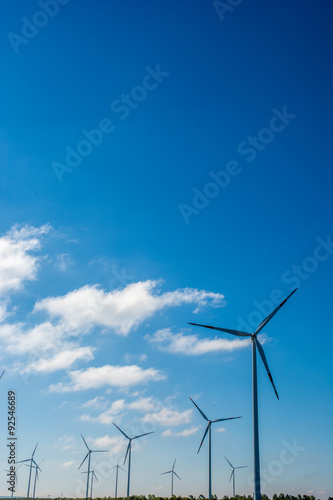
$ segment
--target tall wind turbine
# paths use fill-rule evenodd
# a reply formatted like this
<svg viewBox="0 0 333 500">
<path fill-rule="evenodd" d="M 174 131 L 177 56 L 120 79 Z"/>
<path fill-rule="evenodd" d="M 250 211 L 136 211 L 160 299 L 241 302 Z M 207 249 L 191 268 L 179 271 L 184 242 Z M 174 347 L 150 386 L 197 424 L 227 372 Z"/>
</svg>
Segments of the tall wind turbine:
<svg viewBox="0 0 333 500">
<path fill-rule="evenodd" d="M 266 325 L 297 289 L 297 287 L 283 302 L 270 314 L 260 323 L 257 329 L 253 334 L 241 331 L 193 323 L 188 323 L 190 324 L 220 331 L 243 337 L 250 337 L 252 344 L 252 379 L 253 401 L 253 427 L 254 449 L 254 500 L 261 500 L 260 474 L 259 442 L 258 419 L 258 406 L 257 383 L 257 366 L 256 357 L 257 349 L 262 360 L 278 400 L 279 398 L 268 365 L 263 348 L 259 342 L 257 336 L 258 334 Z"/>
<path fill-rule="evenodd" d="M 116 474 L 115 491 L 115 498 L 117 498 L 117 493 L 118 479 L 118 475 L 119 469 L 123 470 L 125 473 L 124 469 L 121 468 L 117 462 L 117 465 L 111 468 L 106 470 L 106 472 L 110 471 L 111 470 L 116 469 Z"/>
<path fill-rule="evenodd" d="M 225 458 L 226 460 L 232 468 L 233 469 L 231 473 L 231 475 L 229 481 L 230 482 L 233 477 L 233 497 L 235 497 L 235 470 L 238 469 L 242 468 L 246 468 L 248 466 L 244 466 L 234 467 L 226 457 Z"/>
<path fill-rule="evenodd" d="M 171 470 L 160 474 L 162 475 L 171 473 L 171 498 L 173 495 L 173 478 L 174 474 L 180 481 L 181 479 L 174 470 L 175 464 L 176 463 L 176 459 L 175 459 Z"/>
<path fill-rule="evenodd" d="M 88 457 L 88 465 L 87 478 L 86 495 L 86 499 L 88 499 L 89 489 L 89 482 L 91 470 L 90 469 L 91 455 L 92 453 L 101 452 L 108 452 L 108 450 L 91 450 L 88 446 L 82 434 L 81 435 L 81 436 L 83 440 L 88 451 L 88 452 L 83 460 L 80 465 L 78 469 L 80 469 L 83 464 Z"/>
<path fill-rule="evenodd" d="M 131 447 L 132 441 L 139 438 L 150 434 L 154 431 L 138 435 L 132 438 L 130 437 L 126 434 L 114 423 L 113 424 L 129 441 L 124 461 L 124 465 L 125 463 L 128 455 L 129 458 L 128 463 L 128 471 L 127 492 L 127 497 L 129 497 L 130 485 L 130 478 L 131 458 Z"/>
<path fill-rule="evenodd" d="M 32 468 L 35 469 L 34 485 L 33 490 L 33 494 L 32 498 L 35 499 L 36 483 L 37 480 L 39 480 L 39 475 L 38 470 L 42 471 L 39 466 L 41 465 L 41 464 L 45 459 L 45 458 L 37 465 L 32 465 Z M 25 464 L 23 464 L 27 466 L 29 465 Z"/>
<path fill-rule="evenodd" d="M 213 497 L 212 496 L 211 493 L 211 424 L 219 422 L 234 419 L 241 418 L 243 417 L 234 417 L 211 420 L 210 421 L 207 417 L 193 400 L 190 398 L 192 402 L 196 407 L 202 416 L 208 423 L 206 428 L 201 442 L 197 454 L 200 450 L 205 438 L 208 432 L 209 444 L 209 498 Z"/>
<path fill-rule="evenodd" d="M 35 452 L 38 445 L 38 443 L 37 443 L 30 459 L 28 459 L 16 462 L 17 463 L 31 462 L 30 463 L 30 465 L 27 465 L 30 467 L 28 484 L 27 497 L 28 499 L 29 497 L 30 490 L 31 476 L 32 472 L 33 464 L 39 469 L 39 467 L 35 461 L 33 457 L 34 457 Z"/>
</svg>

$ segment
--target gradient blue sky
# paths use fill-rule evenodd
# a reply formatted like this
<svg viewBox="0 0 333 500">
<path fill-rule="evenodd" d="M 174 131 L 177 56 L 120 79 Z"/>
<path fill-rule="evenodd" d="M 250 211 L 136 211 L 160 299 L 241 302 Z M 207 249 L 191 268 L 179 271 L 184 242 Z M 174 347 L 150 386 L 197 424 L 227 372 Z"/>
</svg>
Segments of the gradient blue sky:
<svg viewBox="0 0 333 500">
<path fill-rule="evenodd" d="M 263 331 L 264 347 L 281 401 L 277 401 L 263 366 L 259 365 L 261 463 L 265 493 L 312 493 L 318 498 L 332 497 L 332 262 L 332 2 L 240 0 L 223 13 L 210 1 L 159 2 L 63 0 L 53 17 L 39 14 L 43 2 L 17 0 L 4 2 L 0 21 L 2 74 L 0 85 L 1 200 L 0 239 L 0 369 L 7 368 L 1 383 L 1 470 L 7 468 L 6 391 L 14 389 L 17 395 L 17 459 L 28 458 L 38 440 L 37 461 L 44 459 L 37 494 L 83 496 L 82 475 L 77 469 L 85 453 L 81 432 L 92 446 L 111 450 L 97 464 L 99 479 L 96 497 L 114 493 L 114 473 L 104 471 L 124 458 L 125 444 L 111 420 L 130 433 L 156 432 L 138 443 L 133 451 L 132 494 L 169 495 L 170 477 L 161 475 L 177 459 L 176 470 L 183 482 L 175 483 L 176 494 L 207 494 L 207 443 L 197 455 L 205 424 L 187 396 L 191 396 L 211 419 L 242 415 L 242 419 L 215 426 L 213 434 L 213 492 L 221 497 L 232 492 L 226 455 L 233 465 L 249 465 L 237 473 L 236 492 L 252 494 L 251 347 L 233 338 L 186 325 L 190 321 L 243 329 L 255 327 L 297 285 L 299 289 Z M 75 168 L 66 163 L 67 147 L 84 151 L 84 133 L 102 125 L 109 131 L 93 135 L 96 142 Z M 25 494 L 28 470 L 21 469 L 17 494 Z M 125 474 L 119 477 L 119 494 L 125 494 Z M 0 495 L 6 495 L 5 476 L 2 472 Z M 293 443 L 303 450 L 286 451 Z"/>
</svg>

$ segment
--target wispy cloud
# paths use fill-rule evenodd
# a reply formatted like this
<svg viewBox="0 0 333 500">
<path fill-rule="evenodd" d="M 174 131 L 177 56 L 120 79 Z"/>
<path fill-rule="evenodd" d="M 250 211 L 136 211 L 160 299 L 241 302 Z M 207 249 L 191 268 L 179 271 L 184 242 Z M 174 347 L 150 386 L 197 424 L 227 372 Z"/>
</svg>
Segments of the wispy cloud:
<svg viewBox="0 0 333 500">
<path fill-rule="evenodd" d="M 192 426 L 192 427 L 185 429 L 182 431 L 180 431 L 176 432 L 169 429 L 166 429 L 162 434 L 163 437 L 188 437 L 196 433 L 197 433 L 200 428 L 200 426 L 195 426 L 197 427 Z"/>
<path fill-rule="evenodd" d="M 195 312 L 205 306 L 220 307 L 224 306 L 224 296 L 220 294 L 188 288 L 176 290 L 172 292 L 160 293 L 160 288 L 161 281 L 147 281 L 128 284 L 124 289 L 108 292 L 104 291 L 95 286 L 85 286 L 77 290 L 72 291 L 63 296 L 46 298 L 36 303 L 34 311 L 45 311 L 53 318 L 57 318 L 66 324 L 68 328 L 89 330 L 95 326 L 107 328 L 118 334 L 126 335 L 147 319 L 164 308 L 180 306 L 186 304 L 195 304 Z"/>
<path fill-rule="evenodd" d="M 190 422 L 193 414 L 193 410 L 187 410 L 183 412 L 178 411 L 170 408 L 163 408 L 157 412 L 152 412 L 145 415 L 141 420 L 145 423 L 153 423 L 157 424 L 161 426 L 176 426 L 184 424 Z"/>
<path fill-rule="evenodd" d="M 66 468 L 70 467 L 71 466 L 75 463 L 74 461 L 71 461 L 61 464 L 61 467 Z"/>
<path fill-rule="evenodd" d="M 94 358 L 93 352 L 94 354 L 95 349 L 89 346 L 68 350 L 64 350 L 58 353 L 52 357 L 42 358 L 35 362 L 29 364 L 21 373 L 37 372 L 42 373 L 40 372 L 48 373 L 53 372 L 59 370 L 67 369 L 71 368 L 74 363 L 78 361 L 88 361 Z"/>
<path fill-rule="evenodd" d="M 167 377 L 158 370 L 151 368 L 145 370 L 136 365 L 120 366 L 105 365 L 100 367 L 91 367 L 85 370 L 80 370 L 69 372 L 70 382 L 67 384 L 60 383 L 52 385 L 49 388 L 51 392 L 68 392 L 79 391 L 106 386 L 112 386 L 120 388 L 129 387 L 150 382 L 163 380 Z"/>
<path fill-rule="evenodd" d="M 239 339 L 231 339 L 217 338 L 201 339 L 196 335 L 185 335 L 183 332 L 173 333 L 169 328 L 159 330 L 151 335 L 146 335 L 145 339 L 149 342 L 156 345 L 161 350 L 175 354 L 198 355 L 214 352 L 231 352 L 240 349 L 246 348 L 251 342 L 247 339 L 243 340 Z"/>
</svg>

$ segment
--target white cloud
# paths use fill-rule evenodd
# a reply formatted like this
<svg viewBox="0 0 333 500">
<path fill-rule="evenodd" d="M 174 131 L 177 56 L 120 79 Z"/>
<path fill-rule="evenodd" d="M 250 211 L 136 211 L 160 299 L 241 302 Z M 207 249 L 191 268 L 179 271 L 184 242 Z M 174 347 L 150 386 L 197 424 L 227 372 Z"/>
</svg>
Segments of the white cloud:
<svg viewBox="0 0 333 500">
<path fill-rule="evenodd" d="M 190 421 L 194 410 L 187 410 L 183 412 L 179 412 L 175 410 L 168 408 L 164 408 L 159 411 L 146 414 L 141 420 L 145 423 L 155 423 L 161 426 L 176 426 L 191 422 Z"/>
<path fill-rule="evenodd" d="M 75 447 L 74 444 L 74 437 L 66 434 L 57 440 L 57 448 L 59 445 L 61 449 L 65 451 L 66 450 L 72 449 Z"/>
<path fill-rule="evenodd" d="M 73 465 L 74 463 L 74 461 L 71 461 L 61 464 L 61 467 L 66 468 L 67 468 Z"/>
<path fill-rule="evenodd" d="M 67 369 L 71 367 L 76 361 L 81 360 L 88 361 L 94 358 L 93 354 L 95 349 L 89 346 L 84 347 L 76 348 L 69 350 L 65 350 L 61 351 L 52 357 L 42 358 L 30 364 L 24 369 L 22 373 L 37 372 L 43 372 L 48 373 L 59 370 Z"/>
<path fill-rule="evenodd" d="M 159 349 L 175 354 L 198 355 L 214 352 L 231 352 L 235 350 L 247 348 L 250 343 L 249 339 L 235 339 L 215 338 L 201 339 L 196 335 L 186 335 L 182 332 L 177 333 L 173 333 L 169 328 L 156 331 L 153 335 L 146 335 L 145 339 L 151 343 L 157 345 Z"/>
<path fill-rule="evenodd" d="M 222 427 L 218 427 L 220 428 L 215 429 L 215 432 L 220 432 L 218 433 L 226 432 L 226 428 Z"/>
<path fill-rule="evenodd" d="M 197 433 L 201 426 L 195 426 L 197 427 L 192 426 L 191 428 L 186 429 L 182 431 L 176 432 L 172 431 L 169 429 L 165 430 L 162 434 L 163 437 L 188 437 L 196 433 Z"/>
<path fill-rule="evenodd" d="M 48 224 L 37 228 L 27 225 L 22 227 L 15 225 L 11 230 L 7 232 L 5 236 L 0 237 L 0 295 L 6 294 L 10 291 L 18 290 L 22 288 L 24 281 L 35 280 L 39 259 L 36 255 L 31 255 L 31 253 L 40 249 L 42 237 L 52 229 Z"/>
<path fill-rule="evenodd" d="M 91 367 L 85 370 L 79 370 L 70 372 L 70 380 L 69 384 L 58 383 L 50 386 L 50 392 L 68 392 L 85 390 L 93 388 L 99 388 L 105 386 L 112 386 L 124 388 L 140 384 L 144 384 L 153 381 L 159 381 L 167 378 L 160 371 L 152 368 L 146 369 L 145 370 L 135 365 L 121 366 L 104 365 L 100 367 Z"/>
<path fill-rule="evenodd" d="M 37 302 L 35 306 L 35 311 L 45 311 L 52 317 L 60 318 L 70 329 L 84 328 L 86 331 L 95 326 L 99 326 L 112 329 L 117 334 L 126 335 L 134 328 L 157 312 L 167 307 L 174 307 L 186 304 L 195 304 L 195 312 L 207 305 L 214 307 L 220 307 L 224 305 L 224 295 L 189 288 L 179 289 L 172 292 L 160 293 L 159 289 L 160 281 L 149 280 L 144 282 L 131 283 L 121 290 L 106 292 L 94 286 L 85 286 L 60 297 L 50 297 Z"/>
<path fill-rule="evenodd" d="M 86 414 L 79 417 L 81 421 L 91 422 L 105 424 L 110 424 L 120 412 L 127 410 L 145 412 L 154 410 L 158 404 L 151 396 L 146 398 L 139 398 L 135 400 L 130 403 L 126 403 L 124 399 L 117 400 L 111 403 L 108 409 L 103 408 L 105 410 L 96 417 Z M 96 398 L 90 402 L 94 402 L 97 398 Z M 87 407 L 87 404 L 83 406 Z"/>
<path fill-rule="evenodd" d="M 6 300 L 4 300 L 0 301 L 0 323 L 2 323 L 9 315 L 10 314 L 7 309 L 9 301 L 8 299 Z"/>
<path fill-rule="evenodd" d="M 104 396 L 96 396 L 96 397 L 82 404 L 82 408 L 90 408 L 90 407 L 94 409 L 105 409 L 108 405 L 108 401 L 106 401 Z"/>
<path fill-rule="evenodd" d="M 114 454 L 118 454 L 123 452 L 125 448 L 125 443 L 124 439 L 120 436 L 118 436 L 110 437 L 109 435 L 105 435 L 105 436 L 94 439 L 93 443 L 93 447 L 97 449 L 101 449 L 112 450 L 113 455 Z"/>
</svg>

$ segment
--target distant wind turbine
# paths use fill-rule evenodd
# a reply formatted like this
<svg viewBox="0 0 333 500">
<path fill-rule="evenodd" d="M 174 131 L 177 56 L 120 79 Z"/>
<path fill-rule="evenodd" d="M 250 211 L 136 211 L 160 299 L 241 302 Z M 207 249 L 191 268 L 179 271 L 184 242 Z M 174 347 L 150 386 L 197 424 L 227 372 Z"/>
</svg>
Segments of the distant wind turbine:
<svg viewBox="0 0 333 500">
<path fill-rule="evenodd" d="M 246 468 L 248 466 L 244 466 L 234 467 L 226 457 L 225 458 L 226 460 L 232 468 L 233 469 L 231 473 L 231 475 L 229 481 L 230 482 L 233 477 L 233 497 L 235 497 L 235 470 L 238 469 L 242 468 Z"/>
<path fill-rule="evenodd" d="M 89 474 L 91 475 L 90 486 L 90 497 L 92 500 L 93 485 L 94 477 L 98 482 L 98 479 L 95 473 L 94 469 L 92 470 L 91 470 Z M 88 471 L 84 471 L 83 474 L 88 474 Z M 95 468 L 97 464 L 96 462 L 95 466 Z"/>
<path fill-rule="evenodd" d="M 209 498 L 213 497 L 212 496 L 211 491 L 211 424 L 223 421 L 234 419 L 243 418 L 241 417 L 234 417 L 211 420 L 210 421 L 207 417 L 198 406 L 192 399 L 193 398 L 189 398 L 196 407 L 202 416 L 208 423 L 206 428 L 201 442 L 197 454 L 200 450 L 205 438 L 208 432 L 209 442 Z"/>
<path fill-rule="evenodd" d="M 171 470 L 160 474 L 162 475 L 171 473 L 171 498 L 173 495 L 173 478 L 174 474 L 180 481 L 181 479 L 174 470 L 175 465 L 176 461 L 176 459 L 175 459 Z"/>
<path fill-rule="evenodd" d="M 37 448 L 38 444 L 39 443 L 37 443 L 30 459 L 28 459 L 16 462 L 17 463 L 21 463 L 30 462 L 30 464 L 28 466 L 30 467 L 28 484 L 27 497 L 28 499 L 29 497 L 30 490 L 31 476 L 33 466 L 33 463 L 39 470 L 39 467 L 33 458 Z"/>
<path fill-rule="evenodd" d="M 78 469 L 80 469 L 83 464 L 88 457 L 88 465 L 87 478 L 86 495 L 86 499 L 88 499 L 89 489 L 89 484 L 91 469 L 90 471 L 91 454 L 93 453 L 100 452 L 104 453 L 109 451 L 107 450 L 91 450 L 88 446 L 82 434 L 81 435 L 81 436 L 88 451 L 88 452 L 83 460 L 80 465 Z"/>
<path fill-rule="evenodd" d="M 17 483 L 18 485 L 18 477 L 17 473 L 19 469 L 23 464 L 21 463 L 19 467 L 15 469 L 15 471 L 14 472 L 6 469 L 3 470 L 11 475 L 14 475 L 15 479 L 14 480 L 16 486 Z M 13 493 L 15 488 L 15 486 L 11 489 L 11 497 L 13 497 Z"/>
<path fill-rule="evenodd" d="M 189 323 L 189 324 L 216 330 L 242 337 L 250 337 L 252 342 L 252 379 L 253 401 L 253 427 L 254 449 L 254 500 L 261 500 L 260 473 L 259 442 L 258 419 L 258 406 L 257 383 L 257 369 L 256 354 L 258 350 L 276 395 L 279 400 L 279 397 L 274 384 L 263 349 L 257 338 L 258 333 L 260 332 L 297 289 L 295 289 L 290 294 L 278 307 L 261 322 L 255 332 L 251 334 L 243 331 L 229 329 L 193 323 Z"/>
<path fill-rule="evenodd" d="M 110 471 L 111 470 L 116 469 L 116 474 L 115 491 L 115 498 L 117 498 L 117 494 L 118 478 L 118 473 L 119 469 L 120 469 L 125 472 L 124 469 L 121 468 L 117 462 L 117 465 L 111 468 L 106 470 L 106 472 Z"/>
<path fill-rule="evenodd" d="M 42 471 L 39 466 L 40 466 L 43 461 L 44 461 L 46 457 L 37 465 L 32 465 L 32 468 L 35 469 L 34 485 L 33 490 L 33 494 L 32 498 L 35 499 L 36 484 L 36 480 L 39 480 L 39 475 L 38 470 Z M 23 464 L 27 466 L 29 465 L 25 464 Z"/>
<path fill-rule="evenodd" d="M 125 464 L 127 456 L 129 457 L 128 464 L 128 472 L 127 491 L 127 497 L 129 497 L 130 485 L 130 478 L 131 458 L 131 447 L 132 441 L 139 438 L 150 434 L 154 431 L 138 435 L 132 438 L 127 435 L 114 423 L 113 424 L 129 441 L 124 461 L 124 465 Z"/>
</svg>

